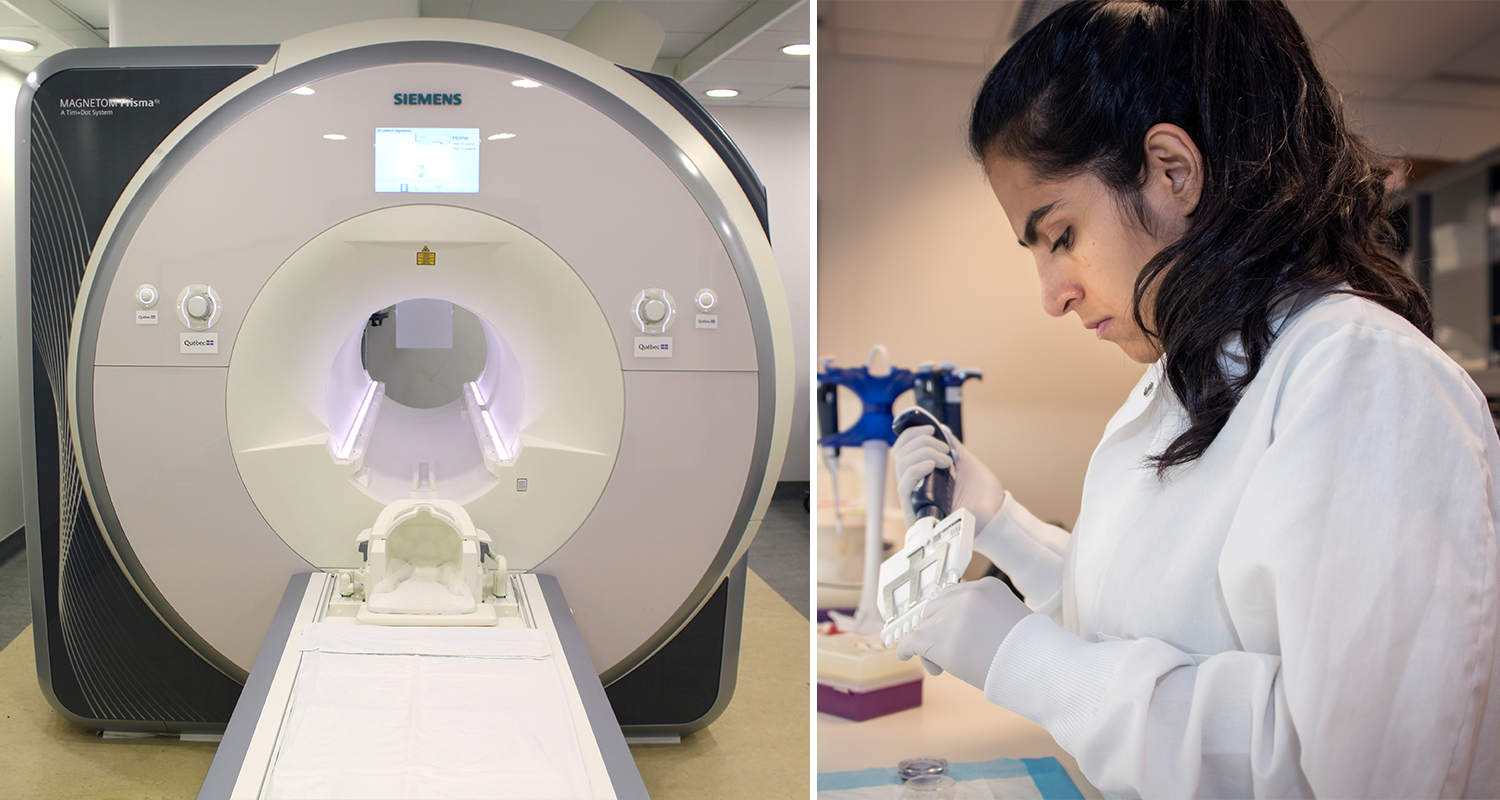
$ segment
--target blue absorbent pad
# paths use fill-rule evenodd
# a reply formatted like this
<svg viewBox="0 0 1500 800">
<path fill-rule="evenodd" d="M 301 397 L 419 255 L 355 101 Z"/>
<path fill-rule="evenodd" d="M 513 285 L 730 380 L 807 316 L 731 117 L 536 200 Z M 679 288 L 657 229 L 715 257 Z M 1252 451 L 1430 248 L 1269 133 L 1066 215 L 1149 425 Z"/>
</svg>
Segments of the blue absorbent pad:
<svg viewBox="0 0 1500 800">
<path fill-rule="evenodd" d="M 959 785 L 964 800 L 1009 800 L 1023 798 L 1045 800 L 1082 800 L 1082 795 L 1064 768 L 1054 757 L 1025 759 L 994 759 L 989 761 L 951 764 L 948 773 Z M 818 774 L 818 800 L 897 800 L 901 798 L 903 786 L 895 767 Z"/>
</svg>

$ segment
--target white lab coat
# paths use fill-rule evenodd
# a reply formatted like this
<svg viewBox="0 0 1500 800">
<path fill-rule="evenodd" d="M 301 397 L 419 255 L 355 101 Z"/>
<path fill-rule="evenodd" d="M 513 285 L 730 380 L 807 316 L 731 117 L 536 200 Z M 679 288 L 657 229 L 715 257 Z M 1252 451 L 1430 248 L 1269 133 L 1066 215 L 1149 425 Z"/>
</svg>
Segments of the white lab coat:
<svg viewBox="0 0 1500 800">
<path fill-rule="evenodd" d="M 1072 535 L 1038 521 L 1008 494 L 996 518 L 976 538 L 976 548 L 1007 571 L 1035 611 L 1006 636 L 984 685 L 987 698 L 1043 725 L 1105 794 L 1154 797 L 1500 797 L 1500 659 L 1496 659 L 1500 442 L 1483 396 L 1465 372 L 1405 320 L 1370 302 L 1342 295 L 1319 299 L 1291 316 L 1222 432 L 1201 459 L 1159 482 L 1142 458 L 1159 452 L 1185 426 L 1183 411 L 1154 364 L 1109 424 L 1086 473 L 1081 516 Z"/>
</svg>

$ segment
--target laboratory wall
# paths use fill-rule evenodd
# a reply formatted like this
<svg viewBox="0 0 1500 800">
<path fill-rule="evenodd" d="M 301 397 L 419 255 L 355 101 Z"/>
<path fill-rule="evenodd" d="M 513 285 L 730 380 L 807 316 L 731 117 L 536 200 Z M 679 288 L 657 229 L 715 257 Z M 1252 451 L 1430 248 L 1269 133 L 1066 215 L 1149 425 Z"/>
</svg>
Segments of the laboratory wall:
<svg viewBox="0 0 1500 800">
<path fill-rule="evenodd" d="M 1074 315 L 1052 319 L 1042 308 L 1033 257 L 1019 245 L 978 165 L 969 158 L 964 142 L 968 106 L 985 71 L 976 66 L 854 56 L 819 56 L 817 351 L 841 366 L 861 365 L 872 345 L 885 344 L 893 365 L 911 368 L 924 361 L 956 361 L 960 367 L 982 369 L 984 378 L 964 388 L 965 445 L 992 468 L 1007 489 L 1039 517 L 1071 526 L 1076 519 L 1087 462 L 1109 419 L 1144 371 L 1113 344 L 1096 340 Z M 841 492 L 846 505 L 859 502 L 858 453 L 846 453 Z M 839 400 L 845 428 L 859 415 L 858 399 L 845 391 Z M 827 471 L 819 466 L 819 503 L 828 507 Z M 887 505 L 895 506 L 893 470 L 888 472 Z M 911 405 L 909 392 L 897 406 Z"/>
<path fill-rule="evenodd" d="M 806 109 L 716 107 L 711 111 L 744 154 L 767 189 L 771 240 L 785 288 L 793 333 L 796 376 L 793 417 L 785 462 L 780 477 L 781 481 L 809 481 L 809 440 L 810 288 L 811 284 L 810 247 L 810 117 Z"/>
<path fill-rule="evenodd" d="M 0 308 L 7 311 L 2 315 L 8 321 L 0 326 L 0 376 L 8 376 L 0 387 L 0 541 L 19 531 L 24 523 L 21 487 L 22 477 L 20 395 L 21 383 L 15 379 L 18 368 L 18 333 L 15 323 L 16 279 L 14 139 L 14 124 L 0 124 Z M 23 77 L 8 68 L 0 67 L 0 109 L 14 109 Z"/>
</svg>

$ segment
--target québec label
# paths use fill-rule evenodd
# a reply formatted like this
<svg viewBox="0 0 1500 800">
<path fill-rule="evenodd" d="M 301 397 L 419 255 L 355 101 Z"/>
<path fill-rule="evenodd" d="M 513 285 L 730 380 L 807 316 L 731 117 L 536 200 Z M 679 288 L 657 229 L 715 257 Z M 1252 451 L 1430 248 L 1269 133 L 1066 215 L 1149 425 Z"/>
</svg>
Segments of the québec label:
<svg viewBox="0 0 1500 800">
<path fill-rule="evenodd" d="M 672 337 L 639 337 L 635 338 L 634 356 L 638 358 L 672 358 Z"/>
<path fill-rule="evenodd" d="M 717 329 L 718 325 L 718 314 L 697 314 L 695 320 L 695 327 L 700 328 Z"/>
<path fill-rule="evenodd" d="M 135 311 L 136 325 L 154 325 L 159 324 L 159 314 L 157 309 L 143 310 L 139 309 Z"/>
<path fill-rule="evenodd" d="M 181 333 L 180 353 L 187 354 L 217 354 L 219 341 L 218 332 L 206 331 Z"/>
</svg>

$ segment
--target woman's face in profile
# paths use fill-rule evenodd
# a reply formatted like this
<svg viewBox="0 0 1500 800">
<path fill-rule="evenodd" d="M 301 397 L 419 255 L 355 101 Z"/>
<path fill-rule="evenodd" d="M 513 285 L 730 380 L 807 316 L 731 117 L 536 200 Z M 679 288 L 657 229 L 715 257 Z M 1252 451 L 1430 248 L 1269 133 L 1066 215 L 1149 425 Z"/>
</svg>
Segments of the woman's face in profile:
<svg viewBox="0 0 1500 800">
<path fill-rule="evenodd" d="M 988 179 L 1019 241 L 1036 259 L 1044 309 L 1054 317 L 1076 312 L 1081 322 L 1100 339 L 1114 343 L 1136 362 L 1151 363 L 1161 355 L 1157 346 L 1141 330 L 1134 320 L 1133 297 L 1135 281 L 1143 267 L 1166 244 L 1143 229 L 1100 180 L 1088 172 L 1058 181 L 1039 181 L 1024 161 L 994 156 L 985 163 Z"/>
</svg>

